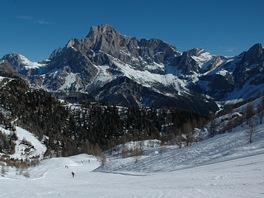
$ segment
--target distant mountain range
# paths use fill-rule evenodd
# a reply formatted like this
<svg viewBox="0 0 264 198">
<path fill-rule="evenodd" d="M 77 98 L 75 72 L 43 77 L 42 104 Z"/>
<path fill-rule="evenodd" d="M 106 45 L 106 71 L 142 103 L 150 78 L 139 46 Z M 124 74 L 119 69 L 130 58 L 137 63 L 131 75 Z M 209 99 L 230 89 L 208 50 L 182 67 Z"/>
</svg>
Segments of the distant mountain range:
<svg viewBox="0 0 264 198">
<path fill-rule="evenodd" d="M 18 54 L 7 54 L 0 61 L 9 62 L 12 66 L 9 72 L 13 75 L 19 75 L 28 81 L 32 87 L 39 88 L 62 95 L 79 93 L 87 94 L 95 100 L 110 104 L 125 106 L 132 106 L 175 107 L 197 112 L 201 114 L 205 114 L 219 110 L 216 101 L 245 100 L 252 98 L 264 91 L 264 50 L 261 44 L 255 44 L 247 51 L 233 57 L 227 57 L 211 54 L 204 49 L 196 48 L 181 53 L 172 45 L 157 39 L 138 39 L 123 35 L 110 26 L 105 24 L 91 27 L 90 31 L 84 39 L 72 39 L 62 48 L 56 49 L 50 56 L 48 60 L 37 62 L 32 62 L 22 55 Z"/>
</svg>

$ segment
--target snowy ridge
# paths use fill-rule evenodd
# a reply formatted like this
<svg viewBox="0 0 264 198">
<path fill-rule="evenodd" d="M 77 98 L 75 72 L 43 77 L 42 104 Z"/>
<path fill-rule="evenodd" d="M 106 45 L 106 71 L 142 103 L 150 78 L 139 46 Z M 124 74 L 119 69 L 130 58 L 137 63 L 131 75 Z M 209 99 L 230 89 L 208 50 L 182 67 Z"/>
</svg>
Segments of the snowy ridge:
<svg viewBox="0 0 264 198">
<path fill-rule="evenodd" d="M 118 62 L 120 61 L 115 61 L 115 63 L 125 76 L 146 87 L 153 88 L 155 89 L 156 85 L 162 84 L 164 86 L 170 86 L 174 87 L 175 91 L 182 92 L 186 91 L 187 93 L 188 89 L 186 87 L 186 83 L 182 80 L 181 80 L 176 76 L 172 74 L 155 74 L 151 73 L 147 70 L 139 71 L 141 70 L 136 70 L 132 68 L 128 65 L 123 63 Z M 164 95 L 173 96 L 172 94 L 168 93 L 163 93 Z M 156 91 L 162 93 L 160 90 L 156 89 Z"/>
<path fill-rule="evenodd" d="M 103 65 L 99 66 L 94 65 L 97 69 L 98 71 L 95 77 L 92 82 L 88 85 L 87 85 L 86 89 L 89 89 L 91 87 L 103 87 L 104 85 L 121 76 L 124 76 L 142 85 L 142 86 L 154 89 L 156 92 L 161 93 L 168 96 L 174 97 L 175 95 L 170 93 L 164 92 L 161 91 L 158 87 L 161 85 L 165 87 L 173 87 L 175 91 L 177 91 L 179 95 L 184 92 L 188 92 L 188 88 L 186 87 L 186 83 L 185 81 L 180 79 L 176 76 L 172 74 L 168 73 L 169 74 L 158 74 L 152 73 L 148 70 L 138 70 L 134 68 L 130 65 L 122 62 L 116 59 L 113 59 L 113 63 L 118 67 L 114 69 L 120 74 L 113 74 L 110 72 L 111 68 L 107 65 Z M 165 66 L 157 64 L 158 69 L 159 68 L 163 68 Z M 149 68 L 156 69 L 155 67 L 153 68 L 152 66 L 148 65 Z M 74 84 L 74 81 L 70 82 Z M 66 83 L 64 84 L 68 84 L 70 83 Z M 60 88 L 63 89 L 63 87 Z"/>
<path fill-rule="evenodd" d="M 19 57 L 26 70 L 30 69 L 34 69 L 39 68 L 45 66 L 47 65 L 45 64 L 41 64 L 37 62 L 32 62 L 24 56 L 20 54 L 19 53 Z"/>
<path fill-rule="evenodd" d="M 210 62 L 214 57 L 213 55 L 208 52 L 204 51 L 206 50 L 201 49 L 200 50 L 197 55 L 193 55 L 191 56 L 193 60 L 194 59 L 197 63 L 198 65 L 201 69 L 206 70 L 208 65 Z"/>
</svg>

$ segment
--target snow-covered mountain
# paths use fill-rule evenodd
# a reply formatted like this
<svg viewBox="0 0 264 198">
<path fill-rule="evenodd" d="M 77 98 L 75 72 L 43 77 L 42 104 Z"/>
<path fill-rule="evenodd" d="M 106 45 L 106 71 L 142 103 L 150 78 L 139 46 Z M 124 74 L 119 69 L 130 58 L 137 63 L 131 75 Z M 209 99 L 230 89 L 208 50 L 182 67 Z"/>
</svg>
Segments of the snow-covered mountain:
<svg viewBox="0 0 264 198">
<path fill-rule="evenodd" d="M 137 106 L 176 107 L 190 110 L 205 114 L 218 109 L 214 100 L 218 100 L 222 101 L 240 99 L 248 99 L 264 91 L 263 81 L 264 77 L 264 69 L 263 71 L 264 57 L 263 48 L 260 44 L 256 44 L 246 52 L 234 57 L 226 57 L 213 55 L 203 49 L 195 48 L 185 52 L 181 53 L 173 46 L 158 39 L 141 40 L 123 35 L 109 25 L 100 25 L 91 27 L 90 31 L 86 37 L 82 39 L 72 39 L 62 48 L 57 49 L 51 54 L 49 59 L 40 63 L 33 63 L 21 55 L 11 54 L 5 56 L 1 59 L 9 61 L 20 74 L 26 75 L 31 85 L 35 87 L 40 87 L 53 92 L 81 92 L 90 94 L 97 100 L 112 104 L 126 106 Z"/>
<path fill-rule="evenodd" d="M 20 54 L 12 53 L 10 54 L 8 54 L 3 57 L 2 60 L 7 60 L 13 67 L 13 68 L 21 74 L 29 75 L 31 75 L 27 73 L 36 70 L 40 70 L 47 65 L 44 60 L 41 63 L 37 62 L 32 62 L 24 56 Z"/>
<path fill-rule="evenodd" d="M 248 51 L 244 52 L 239 55 L 225 60 L 224 65 L 223 63 L 207 72 L 201 75 L 195 85 L 202 89 L 204 93 L 209 95 L 215 99 L 224 101 L 229 100 L 249 99 L 258 95 L 262 93 L 264 89 L 263 83 L 264 75 L 264 50 L 261 44 L 254 44 Z"/>
</svg>

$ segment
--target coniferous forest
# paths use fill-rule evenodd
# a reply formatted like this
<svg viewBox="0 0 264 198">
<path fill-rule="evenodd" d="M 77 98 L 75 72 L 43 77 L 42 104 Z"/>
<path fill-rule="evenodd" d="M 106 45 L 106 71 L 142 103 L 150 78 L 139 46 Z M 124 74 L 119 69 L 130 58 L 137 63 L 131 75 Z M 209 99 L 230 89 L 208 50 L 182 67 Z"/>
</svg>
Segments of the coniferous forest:
<svg viewBox="0 0 264 198">
<path fill-rule="evenodd" d="M 152 139 L 157 139 L 164 143 L 170 141 L 176 144 L 182 141 L 182 134 L 186 134 L 188 142 L 192 141 L 193 128 L 198 127 L 205 123 L 208 118 L 193 112 L 171 108 L 172 109 L 166 109 L 127 107 L 119 107 L 100 103 L 92 101 L 84 100 L 77 105 L 72 104 L 58 99 L 56 96 L 41 89 L 31 89 L 26 82 L 19 78 L 11 79 L 6 78 L 2 83 L 0 90 L 1 111 L 0 118 L 0 124 L 10 130 L 14 130 L 15 126 L 19 125 L 33 133 L 46 145 L 48 149 L 45 156 L 67 156 L 82 153 L 86 153 L 98 155 L 103 151 L 112 148 L 116 145 L 125 143 L 129 141 Z M 16 138 L 6 136 L 4 142 Z M 10 147 L 9 152 L 13 152 Z"/>
</svg>

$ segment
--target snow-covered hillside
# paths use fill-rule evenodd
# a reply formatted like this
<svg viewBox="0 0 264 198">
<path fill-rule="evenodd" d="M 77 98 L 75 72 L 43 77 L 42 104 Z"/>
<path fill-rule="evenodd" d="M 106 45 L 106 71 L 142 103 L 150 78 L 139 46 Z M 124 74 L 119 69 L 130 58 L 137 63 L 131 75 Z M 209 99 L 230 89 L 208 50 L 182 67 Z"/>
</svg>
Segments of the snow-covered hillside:
<svg viewBox="0 0 264 198">
<path fill-rule="evenodd" d="M 38 156 L 40 160 L 42 160 L 46 151 L 46 146 L 39 141 L 33 134 L 24 129 L 20 127 L 16 127 L 16 133 L 18 137 L 18 141 L 17 139 L 15 154 L 14 154 L 10 157 L 17 159 L 25 159 L 27 156 L 27 158 L 36 157 Z M 31 147 L 28 152 L 25 152 L 26 149 L 24 143 L 23 145 L 23 140 L 25 140 L 31 144 L 30 147 Z"/>
<path fill-rule="evenodd" d="M 154 147 L 148 150 L 146 155 L 138 157 L 133 157 L 122 160 L 113 156 L 108 159 L 111 160 L 102 167 L 98 168 L 98 171 L 113 172 L 121 173 L 134 172 L 146 174 L 146 173 L 174 171 L 179 169 L 188 168 L 216 163 L 258 154 L 264 154 L 264 133 L 263 131 L 264 125 L 260 125 L 254 128 L 254 144 L 249 144 L 249 129 L 247 125 L 243 128 L 240 126 L 234 129 L 233 132 L 220 135 L 214 137 L 195 144 L 189 147 L 185 147 L 181 149 L 175 146 L 170 146 Z"/>
<path fill-rule="evenodd" d="M 254 127 L 253 143 L 249 144 L 248 130 L 247 126 L 242 127 L 238 127 L 232 132 L 216 136 L 195 144 L 189 147 L 185 147 L 180 149 L 176 146 L 169 146 L 157 147 L 158 142 L 154 142 L 153 146 L 146 149 L 146 145 L 142 145 L 145 149 L 145 154 L 141 157 L 122 158 L 117 156 L 113 157 L 108 156 L 107 162 L 104 166 L 100 166 L 100 163 L 95 157 L 84 154 L 67 158 L 59 158 L 45 159 L 37 166 L 28 168 L 28 178 L 10 173 L 18 171 L 13 168 L 9 168 L 0 178 L 0 198 L 31 197 L 74 197 L 78 198 L 91 197 L 148 197 L 169 197 L 193 197 L 198 198 L 213 197 L 220 198 L 263 197 L 264 171 L 264 124 Z M 75 177 L 72 177 L 71 172 L 75 172 Z M 134 144 L 129 144 L 130 148 Z"/>
<path fill-rule="evenodd" d="M 16 127 L 16 128 L 15 132 L 18 139 L 16 140 L 15 145 L 16 143 L 15 149 L 15 153 L 11 155 L 10 154 L 10 158 L 18 160 L 29 160 L 32 158 L 36 157 L 41 160 L 42 160 L 47 149 L 45 145 L 38 140 L 37 137 L 28 131 L 20 127 Z M 1 132 L 2 132 L 8 135 L 8 134 L 12 133 L 8 130 L 6 130 L 0 127 Z"/>
</svg>

